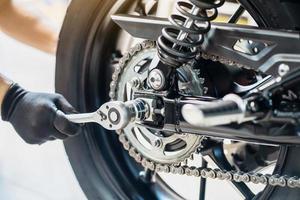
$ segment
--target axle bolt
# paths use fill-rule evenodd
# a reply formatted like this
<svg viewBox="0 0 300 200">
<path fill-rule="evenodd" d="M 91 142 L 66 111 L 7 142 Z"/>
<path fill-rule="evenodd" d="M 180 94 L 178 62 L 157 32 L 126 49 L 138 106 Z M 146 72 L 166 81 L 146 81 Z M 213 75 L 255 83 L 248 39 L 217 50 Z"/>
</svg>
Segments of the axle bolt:
<svg viewBox="0 0 300 200">
<path fill-rule="evenodd" d="M 166 80 L 165 79 L 164 75 L 162 71 L 158 69 L 153 69 L 150 73 L 148 78 L 148 82 L 151 88 L 155 90 L 162 90 L 164 88 Z"/>
</svg>

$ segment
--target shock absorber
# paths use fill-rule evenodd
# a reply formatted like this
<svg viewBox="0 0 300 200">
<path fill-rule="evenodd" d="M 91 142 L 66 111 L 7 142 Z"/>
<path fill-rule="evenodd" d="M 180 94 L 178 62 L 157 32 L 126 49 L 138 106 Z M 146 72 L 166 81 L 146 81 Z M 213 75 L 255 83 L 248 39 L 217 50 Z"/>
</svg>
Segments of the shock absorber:
<svg viewBox="0 0 300 200">
<path fill-rule="evenodd" d="M 225 0 L 188 0 L 189 2 L 182 1 L 178 1 L 176 8 L 179 14 L 172 14 L 169 19 L 172 25 L 173 26 L 162 29 L 162 34 L 159 38 L 157 44 L 158 51 L 158 55 L 161 61 L 165 64 L 176 68 L 189 61 L 196 57 L 199 50 L 199 46 L 203 43 L 204 39 L 204 35 L 210 30 L 211 26 L 210 22 L 218 17 L 218 12 L 217 8 L 224 4 Z"/>
</svg>

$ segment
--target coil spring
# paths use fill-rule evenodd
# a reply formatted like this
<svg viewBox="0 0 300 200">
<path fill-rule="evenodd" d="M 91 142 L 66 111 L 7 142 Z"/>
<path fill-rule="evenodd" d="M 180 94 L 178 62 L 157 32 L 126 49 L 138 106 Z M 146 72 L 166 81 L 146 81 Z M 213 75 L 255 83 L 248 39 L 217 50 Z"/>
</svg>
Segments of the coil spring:
<svg viewBox="0 0 300 200">
<path fill-rule="evenodd" d="M 171 66 L 178 67 L 187 62 L 195 58 L 198 52 L 198 47 L 203 43 L 204 39 L 204 35 L 210 30 L 211 26 L 210 22 L 218 17 L 218 12 L 217 8 L 224 4 L 225 0 L 189 0 L 189 2 L 179 1 L 178 0 L 176 8 L 181 15 L 173 14 L 170 16 L 169 20 L 172 25 L 171 27 L 167 27 L 162 30 L 162 35 L 158 39 L 158 54 L 162 62 L 166 64 Z"/>
</svg>

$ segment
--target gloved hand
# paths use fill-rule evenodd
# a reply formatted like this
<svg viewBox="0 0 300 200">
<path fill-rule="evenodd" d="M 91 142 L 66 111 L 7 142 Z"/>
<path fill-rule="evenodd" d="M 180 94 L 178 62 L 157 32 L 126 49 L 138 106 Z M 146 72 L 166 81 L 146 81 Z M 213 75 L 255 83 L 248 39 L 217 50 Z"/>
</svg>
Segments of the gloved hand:
<svg viewBox="0 0 300 200">
<path fill-rule="evenodd" d="M 19 135 L 29 144 L 41 144 L 49 140 L 60 139 L 65 139 L 76 134 L 80 130 L 80 125 L 72 123 L 65 118 L 64 113 L 75 113 L 74 109 L 63 96 L 56 94 L 39 93 L 29 92 L 25 90 L 15 83 L 10 88 L 3 99 L 1 111 L 1 116 L 4 121 L 8 121 L 12 124 Z"/>
</svg>

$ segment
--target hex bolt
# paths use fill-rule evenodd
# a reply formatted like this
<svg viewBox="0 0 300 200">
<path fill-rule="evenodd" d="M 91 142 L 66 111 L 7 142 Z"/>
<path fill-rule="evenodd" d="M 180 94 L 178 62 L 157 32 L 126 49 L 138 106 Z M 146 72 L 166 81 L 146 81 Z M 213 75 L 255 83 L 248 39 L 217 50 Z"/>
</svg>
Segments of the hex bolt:
<svg viewBox="0 0 300 200">
<path fill-rule="evenodd" d="M 140 86 L 141 82 L 139 78 L 135 77 L 129 82 L 132 87 L 134 88 L 138 88 Z"/>
<path fill-rule="evenodd" d="M 278 69 L 278 73 L 281 77 L 287 74 L 290 70 L 290 69 L 289 65 L 283 63 L 279 65 Z"/>
<path fill-rule="evenodd" d="M 255 54 L 259 53 L 259 49 L 256 47 L 254 47 L 253 50 Z"/>
<path fill-rule="evenodd" d="M 254 101 L 252 101 L 252 103 L 251 101 L 249 105 L 252 112 L 256 112 L 259 111 L 259 107 L 257 103 Z"/>
<path fill-rule="evenodd" d="M 158 69 L 153 69 L 150 73 L 148 77 L 148 82 L 151 88 L 155 90 L 160 90 L 164 88 L 166 80 L 165 79 L 164 75 L 162 71 Z"/>
</svg>

